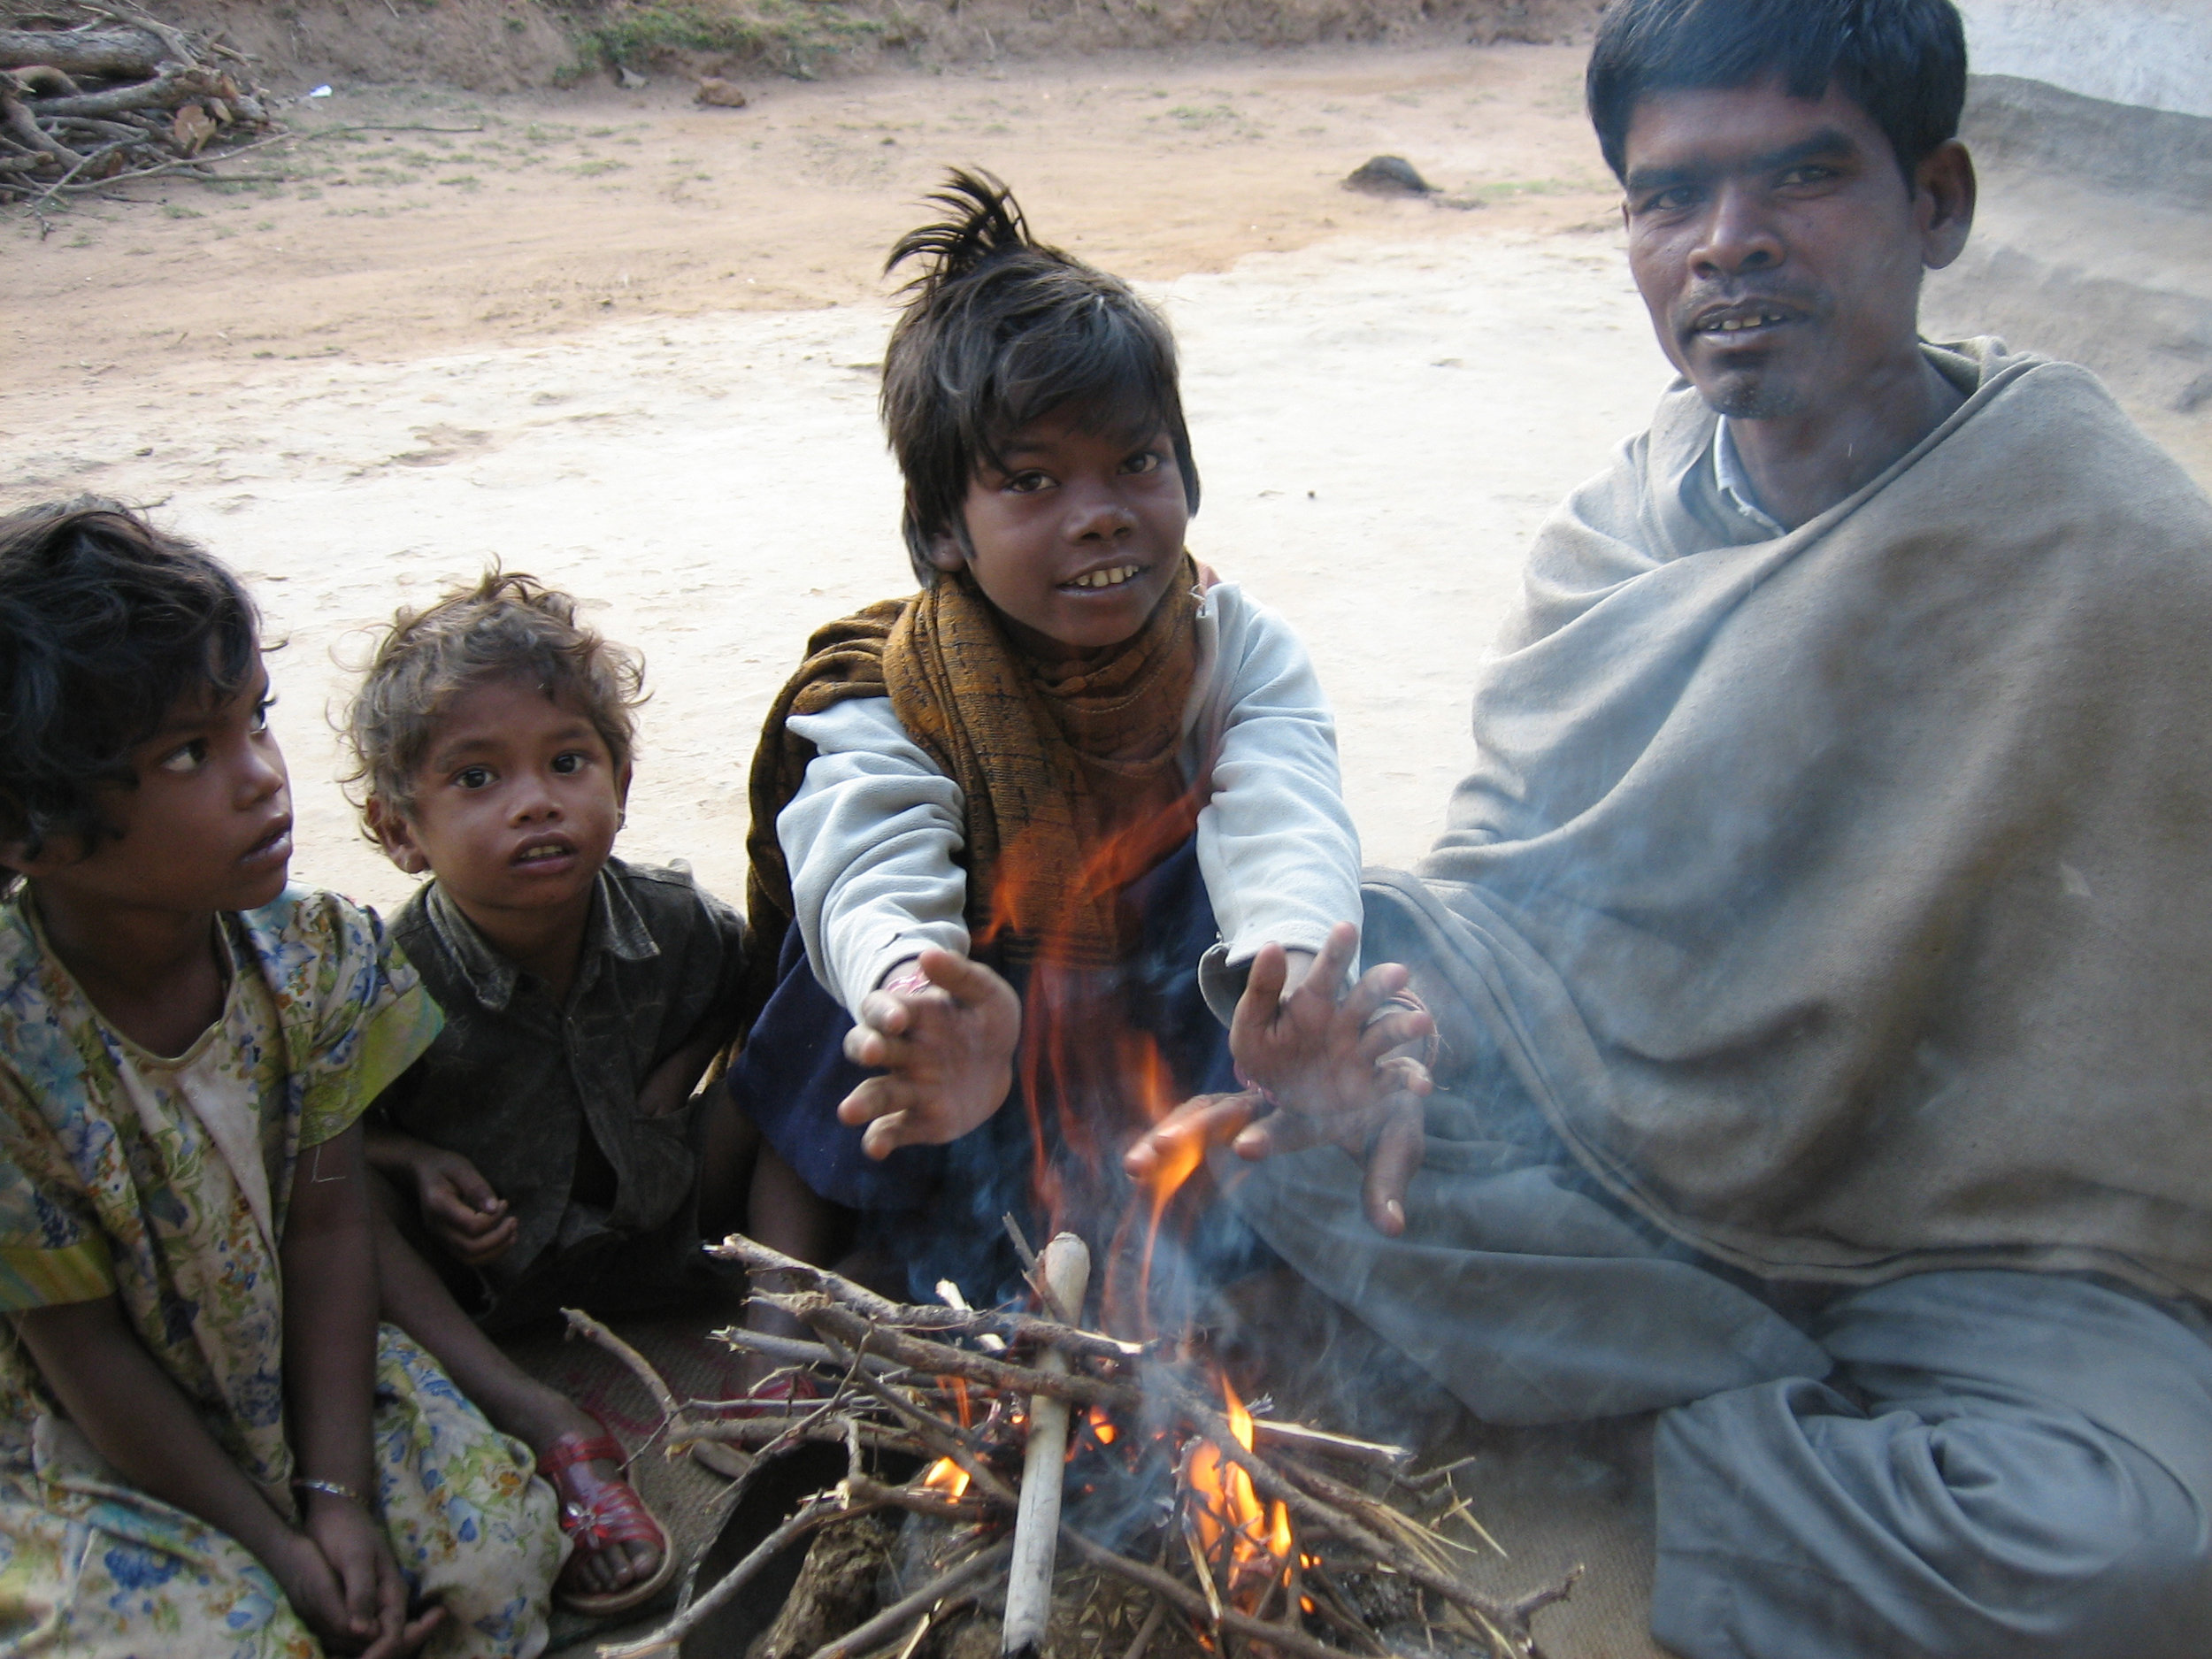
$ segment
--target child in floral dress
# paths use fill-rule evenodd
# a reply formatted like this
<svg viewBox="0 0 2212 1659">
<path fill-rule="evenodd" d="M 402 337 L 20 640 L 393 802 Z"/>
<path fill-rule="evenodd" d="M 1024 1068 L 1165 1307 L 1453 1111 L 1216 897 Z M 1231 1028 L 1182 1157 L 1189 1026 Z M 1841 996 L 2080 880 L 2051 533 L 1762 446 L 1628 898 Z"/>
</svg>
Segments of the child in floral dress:
<svg viewBox="0 0 2212 1659">
<path fill-rule="evenodd" d="M 227 569 L 119 508 L 83 503 L 0 520 L 0 1654 L 236 1655 L 532 1655 L 544 1647 L 549 1589 L 565 1552 L 550 1490 L 534 1478 L 528 1448 L 495 1432 L 419 1346 L 378 1317 L 379 1291 L 358 1117 L 435 1036 L 441 1017 L 374 918 L 331 894 L 286 887 L 291 823 L 285 766 L 266 722 L 267 687 L 253 604 Z"/>
</svg>

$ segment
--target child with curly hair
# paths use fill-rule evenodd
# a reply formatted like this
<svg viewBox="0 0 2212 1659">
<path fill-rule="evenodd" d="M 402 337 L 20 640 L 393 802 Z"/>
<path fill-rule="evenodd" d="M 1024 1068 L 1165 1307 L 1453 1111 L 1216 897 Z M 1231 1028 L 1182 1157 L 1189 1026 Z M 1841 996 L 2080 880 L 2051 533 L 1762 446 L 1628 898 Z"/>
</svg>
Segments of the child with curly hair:
<svg viewBox="0 0 2212 1659">
<path fill-rule="evenodd" d="M 0 1627 L 12 1641 L 86 1656 L 170 1652 L 311 1659 L 320 1654 L 518 1656 L 538 1653 L 564 1540 L 528 1448 L 496 1432 L 415 1340 L 383 1323 L 362 1114 L 435 1040 L 441 1015 L 374 918 L 332 894 L 286 887 L 293 820 L 254 604 L 231 572 L 204 552 L 109 503 L 40 507 L 0 519 Z"/>
</svg>

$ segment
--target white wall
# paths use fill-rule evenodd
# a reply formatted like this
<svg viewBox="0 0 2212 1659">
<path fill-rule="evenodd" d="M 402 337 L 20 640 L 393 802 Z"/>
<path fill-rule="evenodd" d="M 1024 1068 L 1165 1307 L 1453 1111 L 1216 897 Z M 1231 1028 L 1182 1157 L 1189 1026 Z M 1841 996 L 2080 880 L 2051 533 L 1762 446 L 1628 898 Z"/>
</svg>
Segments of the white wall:
<svg viewBox="0 0 2212 1659">
<path fill-rule="evenodd" d="M 2087 96 L 2212 118 L 2212 0 L 1958 0 L 1966 22 L 1971 71 L 2039 80 Z"/>
</svg>

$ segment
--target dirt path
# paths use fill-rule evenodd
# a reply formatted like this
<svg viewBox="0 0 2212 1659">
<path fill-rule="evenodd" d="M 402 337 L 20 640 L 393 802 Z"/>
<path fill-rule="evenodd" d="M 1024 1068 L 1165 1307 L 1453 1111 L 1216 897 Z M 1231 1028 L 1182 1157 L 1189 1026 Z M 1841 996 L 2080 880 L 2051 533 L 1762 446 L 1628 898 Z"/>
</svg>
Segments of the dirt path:
<svg viewBox="0 0 2212 1659">
<path fill-rule="evenodd" d="M 27 224 L 0 225 L 8 377 L 0 389 L 0 506 L 85 488 L 148 501 L 249 572 L 286 648 L 273 664 L 301 815 L 299 877 L 390 903 L 409 884 L 360 842 L 339 791 L 327 715 L 367 626 L 498 557 L 597 601 L 607 631 L 646 649 L 652 690 L 626 850 L 690 859 L 716 890 L 741 890 L 742 774 L 766 701 L 816 623 L 904 586 L 894 477 L 873 419 L 873 373 L 887 322 L 877 267 L 942 164 L 979 161 L 1018 185 L 1040 231 L 1151 285 L 1179 327 L 1205 500 L 1192 544 L 1298 626 L 1340 708 L 1348 792 L 1372 859 L 1408 862 L 1432 838 L 1467 757 L 1466 696 L 1536 522 L 1646 416 L 1667 374 L 1630 288 L 1577 96 L 1573 48 L 1338 50 L 1190 62 L 1133 58 L 1019 72 L 764 85 L 752 109 L 696 111 L 669 88 L 477 101 L 416 93 L 345 94 L 309 109 L 332 125 L 477 126 L 482 134 L 360 133 L 301 147 L 318 175 L 235 196 L 179 187 L 161 204 L 71 215 L 42 246 Z M 1373 152 L 1401 153 L 1472 208 L 1359 197 L 1334 181 Z M 2161 434 L 2212 479 L 2212 421 L 2162 416 Z"/>
<path fill-rule="evenodd" d="M 92 206 L 59 219 L 43 246 L 27 219 L 1 225 L 13 386 L 314 356 L 377 358 L 571 332 L 609 318 L 803 308 L 874 300 L 883 254 L 948 163 L 981 164 L 1015 183 L 1041 227 L 1129 277 L 1166 278 L 1327 238 L 1557 227 L 1604 214 L 1611 199 L 1577 103 L 1579 52 L 1569 47 L 1314 51 L 1176 62 L 1128 54 L 1083 65 L 750 84 L 750 108 L 699 109 L 673 79 L 625 95 L 597 81 L 575 92 L 488 99 L 408 90 L 343 91 L 288 111 L 302 130 L 394 127 L 471 130 L 345 131 L 239 159 L 236 171 L 284 170 L 298 181 L 225 192 L 137 186 L 150 206 Z M 1379 150 L 1405 154 L 1469 210 L 1360 196 L 1337 188 L 1344 174 Z"/>
</svg>

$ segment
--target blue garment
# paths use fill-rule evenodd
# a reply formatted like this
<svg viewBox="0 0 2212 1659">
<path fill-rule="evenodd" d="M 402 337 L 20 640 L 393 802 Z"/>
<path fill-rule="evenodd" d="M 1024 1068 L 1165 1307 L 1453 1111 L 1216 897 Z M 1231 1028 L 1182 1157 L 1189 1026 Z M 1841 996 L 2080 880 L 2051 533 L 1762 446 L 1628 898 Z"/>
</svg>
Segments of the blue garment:
<svg viewBox="0 0 2212 1659">
<path fill-rule="evenodd" d="M 1192 836 L 1125 891 L 1133 943 L 1119 964 L 1065 979 L 1035 968 L 1019 940 L 1003 940 L 976 952 L 1023 996 L 1025 1026 L 1012 1093 L 991 1120 L 948 1146 L 902 1148 L 879 1163 L 861 1151 L 862 1131 L 837 1122 L 836 1105 L 871 1074 L 842 1055 L 852 1019 L 813 976 L 796 927 L 786 935 L 776 987 L 728 1077 L 736 1102 L 815 1194 L 862 1214 L 862 1239 L 905 1265 L 912 1296 L 933 1301 L 937 1279 L 950 1278 L 979 1305 L 1019 1293 L 1022 1279 L 1001 1218 L 1012 1212 L 1033 1240 L 1052 1222 L 1034 1189 L 1041 1129 L 1048 1164 L 1066 1194 L 1060 1219 L 1099 1240 L 1140 1201 L 1119 1169 L 1119 1154 L 1141 1128 L 1116 1065 L 1109 1086 L 1053 1073 L 1036 1051 L 1041 998 L 1080 1004 L 1059 1013 L 1087 1058 L 1105 1055 L 1081 1039 L 1104 1036 L 1085 1008 L 1152 1039 L 1167 1066 L 1174 1101 L 1237 1087 L 1225 1034 L 1199 991 L 1199 961 L 1219 936 Z M 1226 1206 L 1193 1204 L 1190 1237 L 1178 1241 L 1201 1276 L 1217 1283 L 1255 1263 L 1252 1234 Z M 1025 1071 L 1036 1072 L 1036 1121 L 1023 1097 Z"/>
</svg>

